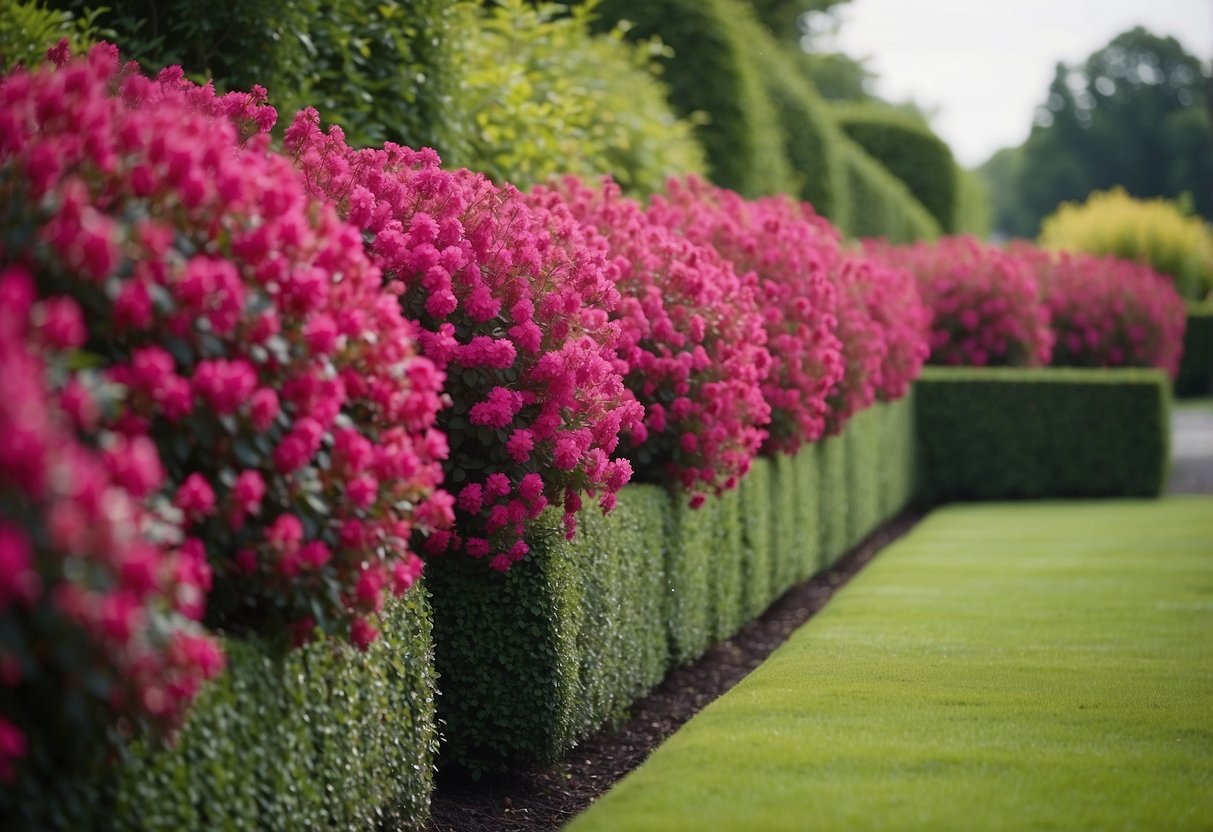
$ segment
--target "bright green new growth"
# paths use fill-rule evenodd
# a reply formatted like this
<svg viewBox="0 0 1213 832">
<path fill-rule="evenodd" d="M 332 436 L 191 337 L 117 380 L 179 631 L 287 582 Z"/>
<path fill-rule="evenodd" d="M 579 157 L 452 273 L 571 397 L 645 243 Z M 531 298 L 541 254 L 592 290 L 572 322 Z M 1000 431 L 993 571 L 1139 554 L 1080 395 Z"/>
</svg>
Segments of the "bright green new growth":
<svg viewBox="0 0 1213 832">
<path fill-rule="evenodd" d="M 668 177 L 705 172 L 704 153 L 693 134 L 693 123 L 676 117 L 667 100 L 667 88 L 657 75 L 659 58 L 669 58 L 669 51 L 656 37 L 629 44 L 620 28 L 597 34 L 590 33 L 597 3 L 589 2 L 567 8 L 554 4 L 531 4 L 522 0 L 501 0 L 489 9 L 463 6 L 459 52 L 462 62 L 461 90 L 452 102 L 457 121 L 469 126 L 464 146 L 443 158 L 449 166 L 465 166 L 523 189 L 564 174 L 592 177 L 610 175 L 628 192 L 643 196 L 662 190 Z"/>
<path fill-rule="evenodd" d="M 1213 670 L 1213 498 L 1187 497 L 1162 500 L 1011 504 L 944 508 L 887 551 L 760 668 L 690 723 L 571 827 L 571 832 L 669 830 L 1009 830 L 1208 829 L 1213 826 L 1213 711 L 1209 704 Z"/>
<path fill-rule="evenodd" d="M 83 52 L 101 36 L 94 22 L 100 11 L 83 11 L 78 15 L 70 11 L 47 8 L 41 0 L 8 0 L 0 19 L 0 72 L 6 72 L 18 65 L 31 69 L 43 62 L 47 50 L 66 37 L 73 53 Z"/>
</svg>

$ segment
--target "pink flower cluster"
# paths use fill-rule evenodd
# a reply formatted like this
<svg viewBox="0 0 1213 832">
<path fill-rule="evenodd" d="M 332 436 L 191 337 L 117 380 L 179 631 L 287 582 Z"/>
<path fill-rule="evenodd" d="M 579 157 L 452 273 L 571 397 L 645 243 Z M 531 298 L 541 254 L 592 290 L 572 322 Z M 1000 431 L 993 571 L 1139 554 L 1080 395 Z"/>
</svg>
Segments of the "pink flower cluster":
<svg viewBox="0 0 1213 832">
<path fill-rule="evenodd" d="M 527 554 L 524 529 L 549 503 L 563 506 L 567 532 L 571 537 L 583 495 L 596 495 L 605 511 L 613 507 L 615 494 L 632 475 L 628 461 L 613 458 L 621 431 L 627 434 L 643 419 L 643 409 L 625 390 L 613 354 L 620 326 L 609 319 L 619 295 L 606 273 L 605 241 L 579 222 L 559 200 L 530 204 L 512 186 L 498 187 L 479 174 L 443 171 L 433 150 L 416 151 L 389 143 L 381 149 L 351 150 L 338 127 L 321 132 L 318 114 L 310 108 L 300 113 L 286 133 L 286 146 L 314 192 L 330 200 L 348 220 L 363 229 L 368 248 L 410 318 L 417 322 L 424 352 L 446 375 L 451 405 L 440 421 L 452 445 L 446 479 L 457 492 L 455 529 L 430 535 L 425 551 L 463 550 L 502 571 Z"/>
<path fill-rule="evenodd" d="M 1053 365 L 1106 367 L 1123 366 L 1159 367 L 1175 378 L 1181 357 L 1186 310 L 1172 282 L 1146 265 L 1110 257 L 1064 252 L 1050 252 L 1022 243 L 1011 246 L 1010 254 L 1026 263 L 1036 274 L 1056 338 L 1052 359 Z"/>
<path fill-rule="evenodd" d="M 864 255 L 861 271 L 869 312 L 882 334 L 885 348 L 876 386 L 876 397 L 882 401 L 892 401 L 906 395 L 912 381 L 918 377 L 929 355 L 928 336 L 932 314 L 923 301 L 914 275 L 906 269 L 895 267 L 878 257 Z"/>
<path fill-rule="evenodd" d="M 923 300 L 932 313 L 929 364 L 985 366 L 1041 366 L 1048 365 L 1054 341 L 1047 310 L 1041 302 L 1035 275 L 1026 263 L 999 248 L 985 245 L 970 237 L 946 237 L 932 243 L 921 242 L 911 246 L 895 247 L 869 243 L 868 252 L 893 266 L 907 268 L 916 275 Z"/>
<path fill-rule="evenodd" d="M 838 435 L 852 415 L 870 406 L 877 399 L 877 391 L 882 382 L 883 367 L 889 350 L 883 326 L 873 316 L 869 296 L 875 294 L 874 275 L 878 274 L 866 258 L 856 254 L 846 254 L 835 263 L 831 276 L 836 289 L 836 335 L 840 341 L 843 373 L 830 390 L 827 400 L 826 435 Z"/>
<path fill-rule="evenodd" d="M 115 437 L 102 449 L 119 483 L 139 496 L 164 500 L 189 535 L 182 545 L 201 574 L 209 562 L 215 583 L 207 597 L 195 592 L 190 604 L 211 623 L 306 637 L 317 625 L 365 647 L 376 635 L 368 617 L 381 607 L 387 587 L 402 593 L 418 576 L 421 561 L 407 548 L 414 531 L 448 526 L 451 497 L 437 489 L 448 446 L 434 426 L 444 378 L 433 362 L 415 354 L 412 328 L 364 252 L 359 230 L 342 222 L 331 207 L 311 197 L 288 158 L 267 151 L 272 112 L 258 100 L 262 91 L 220 97 L 168 69 L 155 81 L 119 64 L 116 50 L 104 45 L 53 70 L 13 74 L 0 85 L 0 227 L 32 229 L 26 238 L 7 237 L 0 262 L 23 264 L 33 277 L 40 310 L 31 325 L 85 355 L 67 388 L 65 406 L 87 429 Z"/>
<path fill-rule="evenodd" d="M 609 274 L 623 298 L 612 315 L 622 329 L 616 350 L 627 387 L 645 408 L 646 418 L 626 438 L 623 450 L 645 478 L 679 482 L 698 506 L 705 490 L 716 491 L 734 487 L 765 440 L 770 410 L 762 395 L 761 384 L 771 365 L 762 320 L 753 291 L 753 281 L 742 280 L 714 249 L 696 244 L 651 219 L 639 204 L 622 196 L 618 185 L 608 181 L 595 190 L 570 177 L 553 188 L 536 188 L 532 203 L 555 206 L 567 200 L 578 219 L 605 235 L 610 255 Z"/>
<path fill-rule="evenodd" d="M 104 428 L 100 415 L 115 402 L 88 392 L 101 374 L 72 371 L 71 360 L 88 338 L 82 307 L 67 296 L 39 297 L 34 279 L 20 266 L 0 271 L 0 451 L 0 699 L 0 781 L 12 781 L 18 761 L 48 725 L 25 716 L 45 710 L 47 701 L 76 702 L 58 715 L 59 729 L 98 737 L 117 713 L 166 729 L 176 724 L 204 681 L 218 674 L 225 664 L 217 646 L 197 624 L 212 573 L 195 539 L 187 538 L 168 504 L 156 498 L 165 484 L 165 471 L 155 446 L 147 437 Z"/>
<path fill-rule="evenodd" d="M 829 275 L 839 254 L 838 232 L 804 203 L 797 203 L 786 197 L 771 197 L 752 201 L 693 177 L 669 182 L 666 194 L 655 196 L 648 212 L 654 221 L 678 231 L 697 244 L 713 247 L 741 273 L 753 273 L 772 363 L 761 390 L 771 410 L 767 450 L 791 453 L 822 436 L 826 428 L 827 398 L 843 374 L 842 346 L 836 334 L 836 288 Z"/>
</svg>

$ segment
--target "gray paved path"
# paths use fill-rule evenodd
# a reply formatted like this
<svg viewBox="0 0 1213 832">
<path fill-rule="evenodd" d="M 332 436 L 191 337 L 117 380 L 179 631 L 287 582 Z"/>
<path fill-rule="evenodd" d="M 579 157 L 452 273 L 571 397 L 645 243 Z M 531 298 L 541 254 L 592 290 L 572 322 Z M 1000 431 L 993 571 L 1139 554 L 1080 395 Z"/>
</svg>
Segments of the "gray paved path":
<svg viewBox="0 0 1213 832">
<path fill-rule="evenodd" d="M 1178 405 L 1173 412 L 1172 456 L 1173 462 L 1168 493 L 1183 494 L 1213 494 L 1213 403 L 1207 406 L 1195 407 Z"/>
</svg>

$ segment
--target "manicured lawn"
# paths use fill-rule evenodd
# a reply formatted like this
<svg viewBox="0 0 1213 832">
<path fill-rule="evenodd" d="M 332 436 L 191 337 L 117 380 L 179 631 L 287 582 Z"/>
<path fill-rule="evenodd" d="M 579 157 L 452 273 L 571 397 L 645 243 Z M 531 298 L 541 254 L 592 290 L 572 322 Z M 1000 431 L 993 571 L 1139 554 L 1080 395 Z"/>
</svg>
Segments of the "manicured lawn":
<svg viewBox="0 0 1213 832">
<path fill-rule="evenodd" d="M 1213 830 L 1213 497 L 1173 497 L 1160 500 L 970 505 L 941 509 L 883 554 L 749 678 L 690 722 L 641 767 L 568 828 L 576 832 L 599 830 Z"/>
</svg>

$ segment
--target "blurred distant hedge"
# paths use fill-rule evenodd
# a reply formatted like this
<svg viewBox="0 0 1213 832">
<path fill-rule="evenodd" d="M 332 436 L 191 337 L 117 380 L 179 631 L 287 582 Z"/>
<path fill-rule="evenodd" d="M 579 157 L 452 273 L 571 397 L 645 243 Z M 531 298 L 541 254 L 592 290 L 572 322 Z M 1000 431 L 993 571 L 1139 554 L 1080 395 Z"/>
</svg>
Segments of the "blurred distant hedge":
<svg viewBox="0 0 1213 832">
<path fill-rule="evenodd" d="M 835 115 L 844 132 L 904 183 L 915 197 L 930 213 L 945 233 L 956 231 L 958 212 L 958 169 L 949 147 L 924 124 L 909 116 L 889 109 L 867 105 L 845 105 L 835 107 Z"/>
<path fill-rule="evenodd" d="M 751 21 L 742 19 L 739 25 L 753 48 L 753 57 L 760 71 L 765 90 L 773 102 L 778 119 L 784 151 L 794 175 L 783 190 L 812 204 L 818 213 L 836 222 L 846 215 L 848 207 L 847 173 L 841 146 L 843 137 L 826 104 L 817 93 L 790 48 L 776 41 L 772 35 Z"/>
<path fill-rule="evenodd" d="M 623 21 L 628 21 L 627 37 L 641 42 L 657 35 L 673 52 L 662 57 L 672 105 L 681 116 L 691 117 L 696 113 L 706 114 L 708 120 L 696 132 L 707 153 L 711 180 L 750 197 L 786 191 L 792 173 L 784 152 L 778 116 L 764 86 L 762 76 L 752 56 L 753 44 L 745 38 L 746 24 L 755 25 L 750 8 L 736 0 L 604 0 L 597 8 L 599 30 L 608 30 Z"/>
<path fill-rule="evenodd" d="M 940 235 L 940 226 L 922 204 L 918 202 L 903 183 L 856 143 L 844 139 L 842 147 L 849 192 L 848 211 L 837 223 L 848 237 L 882 237 L 892 242 L 909 242 L 920 239 L 932 239 Z"/>
</svg>

